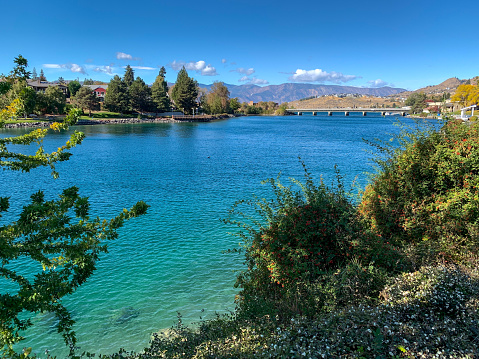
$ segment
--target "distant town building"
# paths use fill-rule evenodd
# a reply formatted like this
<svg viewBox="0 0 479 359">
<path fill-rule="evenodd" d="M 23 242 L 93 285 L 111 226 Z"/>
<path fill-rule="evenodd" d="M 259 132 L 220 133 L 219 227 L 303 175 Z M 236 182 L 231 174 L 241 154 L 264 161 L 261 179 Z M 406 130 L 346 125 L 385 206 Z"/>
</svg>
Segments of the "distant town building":
<svg viewBox="0 0 479 359">
<path fill-rule="evenodd" d="M 106 91 L 108 87 L 108 85 L 83 85 L 90 88 L 95 94 L 99 99 L 100 102 L 103 102 L 105 97 Z"/>
<path fill-rule="evenodd" d="M 58 87 L 64 94 L 66 96 L 68 92 L 68 88 L 65 84 L 53 83 L 37 80 L 35 81 L 29 81 L 28 80 L 27 85 L 32 88 L 37 92 L 42 92 L 44 93 L 48 87 Z"/>
</svg>

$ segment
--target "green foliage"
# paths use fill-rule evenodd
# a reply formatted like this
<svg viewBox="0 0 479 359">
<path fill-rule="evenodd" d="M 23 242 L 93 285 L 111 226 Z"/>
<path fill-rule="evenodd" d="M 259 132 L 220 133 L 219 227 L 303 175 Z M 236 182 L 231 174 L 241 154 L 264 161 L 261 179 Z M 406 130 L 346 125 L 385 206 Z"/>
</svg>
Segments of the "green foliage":
<svg viewBox="0 0 479 359">
<path fill-rule="evenodd" d="M 379 148 L 388 156 L 378 161 L 379 171 L 373 178 L 373 182 L 366 188 L 359 209 L 361 214 L 373 231 L 391 243 L 413 251 L 412 255 L 418 263 L 437 260 L 441 258 L 448 260 L 467 260 L 479 248 L 479 191 L 479 124 L 475 123 L 468 125 L 458 121 L 449 121 L 438 131 L 432 128 L 427 130 L 404 133 L 399 139 L 403 147 L 394 149 L 386 147 Z"/>
<path fill-rule="evenodd" d="M 117 74 L 110 81 L 106 93 L 104 102 L 104 106 L 110 111 L 124 113 L 128 112 L 129 108 L 129 103 L 127 89 L 126 85 Z"/>
<path fill-rule="evenodd" d="M 0 250 L 2 254 L 2 264 L 0 271 L 2 277 L 16 284 L 16 289 L 0 296 L 1 335 L 0 340 L 2 356 L 13 354 L 12 345 L 23 339 L 19 331 L 26 329 L 32 325 L 31 319 L 19 319 L 22 312 L 53 312 L 58 320 L 57 329 L 73 352 L 76 341 L 72 326 L 74 322 L 66 308 L 61 303 L 61 298 L 72 293 L 90 277 L 95 269 L 99 254 L 107 249 L 105 241 L 114 239 L 118 236 L 117 231 L 126 220 L 145 213 L 148 206 L 143 202 L 139 202 L 130 210 L 125 210 L 119 215 L 109 221 L 102 221 L 98 218 L 91 220 L 89 216 L 89 205 L 88 198 L 79 196 L 77 187 L 72 187 L 63 191 L 58 201 L 46 201 L 42 190 L 31 196 L 31 204 L 25 206 L 17 221 L 5 226 L 0 226 Z M 31 279 L 20 271 L 23 267 L 18 268 L 15 262 L 24 259 L 36 262 L 44 268 Z M 2 211 L 8 210 L 8 200 L 2 197 Z M 35 267 L 34 263 L 29 263 L 29 267 Z"/>
<path fill-rule="evenodd" d="M 127 65 L 125 71 L 123 79 L 123 81 L 127 88 L 129 88 L 132 84 L 134 81 L 134 72 L 130 65 Z"/>
<path fill-rule="evenodd" d="M 230 93 L 226 86 L 221 82 L 214 82 L 208 94 L 206 94 L 206 100 L 203 106 L 205 111 L 210 114 L 221 114 L 230 112 L 230 101 L 229 97 Z"/>
<path fill-rule="evenodd" d="M 18 55 L 14 60 L 15 66 L 11 73 L 10 72 L 10 77 L 12 81 L 18 80 L 20 79 L 24 81 L 28 80 L 32 74 L 25 69 L 28 67 L 28 61 L 22 55 Z"/>
<path fill-rule="evenodd" d="M 29 315 L 36 313 L 53 313 L 58 320 L 57 328 L 70 348 L 70 355 L 74 355 L 76 338 L 72 327 L 74 323 L 68 310 L 62 305 L 62 298 L 72 293 L 92 275 L 101 252 L 106 252 L 106 241 L 118 237 L 117 231 L 123 224 L 125 220 L 144 214 L 148 207 L 144 202 L 139 202 L 129 210 L 125 210 L 110 221 L 90 218 L 88 197 L 80 197 L 77 187 L 72 187 L 63 191 L 58 200 L 47 201 L 42 191 L 32 194 L 30 204 L 26 205 L 15 222 L 0 225 L 0 275 L 3 281 L 10 282 L 13 286 L 0 294 L 0 352 L 3 358 L 26 358 L 33 349 L 28 348 L 21 354 L 15 352 L 13 346 L 23 339 L 22 332 L 32 325 Z M 21 136 L 0 138 L 0 166 L 6 169 L 28 171 L 41 166 L 51 166 L 53 178 L 58 176 L 55 167 L 56 162 L 67 160 L 71 155 L 68 150 L 80 143 L 84 137 L 83 133 L 74 132 L 65 144 L 52 153 L 45 152 L 42 141 L 49 130 L 37 129 Z M 15 118 L 22 108 L 21 98 L 16 98 L 5 108 L 0 109 L 0 126 L 7 119 Z M 81 110 L 72 109 L 62 123 L 53 123 L 49 126 L 55 131 L 66 130 L 78 120 Z M 33 156 L 11 151 L 19 145 L 35 145 L 39 148 Z M 10 205 L 8 197 L 0 197 L 0 215 L 8 210 Z M 25 272 L 26 268 L 35 269 L 35 264 L 40 264 L 43 269 L 33 275 Z M 51 95 L 47 93 L 43 96 L 47 98 Z"/>
<path fill-rule="evenodd" d="M 230 110 L 233 114 L 234 113 L 240 109 L 241 105 L 241 104 L 238 99 L 239 98 L 234 98 L 230 99 L 230 105 L 229 103 Z"/>
<path fill-rule="evenodd" d="M 154 83 L 152 84 L 151 91 L 151 97 L 156 106 L 156 111 L 161 112 L 167 112 L 171 110 L 171 105 L 170 100 L 168 94 L 168 86 L 166 80 L 165 81 L 166 70 L 162 67 L 159 74 L 156 78 Z"/>
<path fill-rule="evenodd" d="M 81 87 L 81 85 L 79 81 L 75 80 L 74 81 L 70 81 L 68 84 L 68 88 L 70 95 L 71 96 L 75 96 L 78 91 Z"/>
<path fill-rule="evenodd" d="M 151 98 L 151 90 L 140 77 L 137 77 L 131 85 L 128 90 L 130 99 L 130 105 L 133 110 L 137 112 L 146 112 L 152 109 L 153 106 Z"/>
<path fill-rule="evenodd" d="M 42 141 L 48 132 L 48 129 L 36 129 L 24 135 L 13 137 L 0 138 L 0 166 L 7 169 L 16 170 L 27 172 L 40 166 L 50 166 L 54 177 L 58 175 L 55 169 L 55 163 L 69 159 L 71 155 L 68 150 L 81 143 L 84 137 L 83 133 L 75 131 L 70 137 L 66 144 L 60 147 L 52 153 L 48 153 L 43 150 Z M 74 108 L 66 117 L 63 123 L 53 123 L 50 127 L 54 130 L 64 130 L 76 123 L 80 114 L 80 110 Z M 9 150 L 9 146 L 20 145 L 33 145 L 37 145 L 38 149 L 34 155 L 27 155 Z"/>
<path fill-rule="evenodd" d="M 283 104 L 279 105 L 278 109 L 276 111 L 276 115 L 283 116 L 286 114 L 286 110 L 288 107 L 288 103 L 281 103 Z"/>
<path fill-rule="evenodd" d="M 272 101 L 264 102 L 266 101 L 262 101 L 257 104 L 254 106 L 259 108 L 261 114 L 274 114 L 277 109 L 278 109 L 278 105 L 274 102 Z"/>
<path fill-rule="evenodd" d="M 427 97 L 424 93 L 420 92 L 421 93 L 413 93 L 406 99 L 405 104 L 406 106 L 410 106 L 411 108 L 411 113 L 414 114 L 422 113 L 424 109 L 425 107 L 426 109 L 426 101 Z"/>
<path fill-rule="evenodd" d="M 38 79 L 38 75 L 36 71 L 36 70 L 35 66 L 32 71 L 31 79 L 35 81 Z"/>
<path fill-rule="evenodd" d="M 247 105 L 243 108 L 243 112 L 248 115 L 255 114 L 261 114 L 261 109 L 259 107 L 248 105 Z"/>
<path fill-rule="evenodd" d="M 201 322 L 196 330 L 187 328 L 179 321 L 178 326 L 154 335 L 149 347 L 142 353 L 131 357 L 144 359 L 157 358 L 349 358 L 474 358 L 479 344 L 479 275 L 477 261 L 470 268 L 451 266 L 426 267 L 417 272 L 400 275 L 387 285 L 381 294 L 381 301 L 372 306 L 355 301 L 345 308 L 320 314 L 318 318 L 294 317 L 285 322 L 271 315 L 247 320 L 233 315 L 219 316 L 211 321 Z M 351 267 L 348 271 L 354 271 L 357 278 L 365 275 L 362 267 Z M 353 292 L 355 288 L 348 288 L 351 282 L 345 281 L 342 289 Z"/>
<path fill-rule="evenodd" d="M 54 86 L 50 86 L 46 89 L 45 94 L 47 105 L 47 109 L 48 113 L 57 114 L 63 114 L 66 103 L 65 95 L 58 87 Z"/>
<path fill-rule="evenodd" d="M 82 109 L 85 109 L 89 111 L 89 116 L 91 116 L 91 111 L 100 109 L 99 102 L 93 90 L 86 86 L 82 86 L 78 91 L 74 97 L 73 101 L 75 105 Z"/>
<path fill-rule="evenodd" d="M 339 304 L 348 302 L 340 299 L 343 282 L 349 280 L 365 287 L 359 292 L 363 296 L 375 296 L 385 284 L 383 270 L 396 270 L 398 257 L 392 248 L 389 262 L 387 256 L 375 267 L 367 270 L 369 274 L 363 283 L 361 278 L 354 279 L 355 271 L 349 269 L 354 258 L 358 256 L 355 269 L 373 260 L 373 249 L 385 252 L 390 249 L 381 248 L 376 237 L 363 230 L 356 218 L 355 208 L 345 191 L 338 172 L 338 184 L 330 189 L 322 183 L 315 185 L 309 173 L 305 168 L 305 184 L 294 181 L 302 189 L 298 191 L 289 186 L 284 186 L 277 180 L 269 179 L 275 198 L 270 200 L 256 198 L 252 201 L 241 201 L 236 204 L 226 222 L 236 225 L 243 229 L 240 233 L 246 258 L 247 270 L 239 274 L 236 285 L 242 288 L 238 302 L 240 315 L 249 318 L 266 314 L 287 318 L 296 315 L 314 316 L 319 312 L 331 307 L 330 296 L 335 295 Z M 246 213 L 239 210 L 239 206 L 245 204 L 254 209 L 255 215 L 261 217 L 260 221 L 248 217 Z M 335 278 L 342 278 L 338 283 Z M 245 219 L 239 221 L 236 217 Z"/>
<path fill-rule="evenodd" d="M 5 77 L 1 77 L 0 75 L 0 80 L 3 80 L 1 81 L 0 82 L 0 96 L 2 96 L 8 93 L 13 85 L 9 82 L 5 80 Z"/>
<path fill-rule="evenodd" d="M 183 67 L 178 73 L 177 80 L 171 92 L 172 98 L 176 106 L 181 109 L 187 114 L 191 112 L 197 105 L 196 101 L 198 94 L 198 86 L 196 81 L 188 76 L 187 70 Z"/>
<path fill-rule="evenodd" d="M 39 115 L 45 115 L 48 111 L 49 105 L 47 96 L 42 92 L 38 92 L 36 95 L 36 99 L 35 103 L 34 112 Z"/>
<path fill-rule="evenodd" d="M 30 87 L 24 87 L 20 92 L 18 95 L 18 99 L 20 100 L 21 104 L 21 111 L 23 112 L 24 118 L 25 118 L 34 111 L 35 106 L 36 102 L 36 93 L 34 89 Z"/>
</svg>

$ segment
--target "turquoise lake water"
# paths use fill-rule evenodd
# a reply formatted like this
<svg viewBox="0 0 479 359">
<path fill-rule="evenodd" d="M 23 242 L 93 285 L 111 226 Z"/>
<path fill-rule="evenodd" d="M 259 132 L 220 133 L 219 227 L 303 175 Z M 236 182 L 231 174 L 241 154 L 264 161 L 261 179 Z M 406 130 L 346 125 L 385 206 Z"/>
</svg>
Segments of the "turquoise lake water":
<svg viewBox="0 0 479 359">
<path fill-rule="evenodd" d="M 71 310 L 76 321 L 75 329 L 81 350 L 107 354 L 122 349 L 139 351 L 147 346 L 151 333 L 174 325 L 179 311 L 187 323 L 213 317 L 215 313 L 234 309 L 235 271 L 242 268 L 242 257 L 221 252 L 236 247 L 238 240 L 227 232 L 236 230 L 220 222 L 236 200 L 251 198 L 252 194 L 268 196 L 268 188 L 260 184 L 262 180 L 282 174 L 283 182 L 289 177 L 302 178 L 303 170 L 298 160 L 299 155 L 315 178 L 323 177 L 327 185 L 334 179 L 334 165 L 337 164 L 348 185 L 356 178 L 363 187 L 366 182 L 366 172 L 372 172 L 368 147 L 361 139 L 389 138 L 388 133 L 399 132 L 392 124 L 395 118 L 370 115 L 365 117 L 352 114 L 348 117 L 337 115 L 330 116 L 242 117 L 208 123 L 141 124 L 76 126 L 87 135 L 82 145 L 74 149 L 72 159 L 57 166 L 61 178 L 53 180 L 48 169 L 37 169 L 27 174 L 1 171 L 0 196 L 11 196 L 11 213 L 0 220 L 4 223 L 27 202 L 29 195 L 42 188 L 51 198 L 72 185 L 79 186 L 81 195 L 89 196 L 92 206 L 91 215 L 109 218 L 142 199 L 151 206 L 147 215 L 130 221 L 120 230 L 120 238 L 109 244 L 109 253 L 104 254 L 93 277 L 72 296 L 64 299 L 64 304 Z M 63 358 L 66 352 L 61 337 L 51 327 L 52 319 L 40 314 L 34 317 L 35 326 L 25 334 L 28 338 L 20 346 L 33 346 L 36 353 L 41 354 L 47 349 L 53 354 Z M 47 149 L 55 149 L 69 137 L 64 133 L 48 136 L 44 142 Z M 25 133 L 20 130 L 1 130 L 1 136 Z"/>
</svg>

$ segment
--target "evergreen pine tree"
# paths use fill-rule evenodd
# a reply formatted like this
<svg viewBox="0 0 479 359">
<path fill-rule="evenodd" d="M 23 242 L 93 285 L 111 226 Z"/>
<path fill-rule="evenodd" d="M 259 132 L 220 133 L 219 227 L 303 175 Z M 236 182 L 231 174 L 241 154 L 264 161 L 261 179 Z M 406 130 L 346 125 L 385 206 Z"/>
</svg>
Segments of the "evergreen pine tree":
<svg viewBox="0 0 479 359">
<path fill-rule="evenodd" d="M 38 75 L 34 66 L 32 73 L 32 80 L 36 80 L 35 81 L 38 79 Z"/>
<path fill-rule="evenodd" d="M 166 71 L 164 67 L 162 67 L 151 88 L 151 96 L 154 103 L 158 112 L 166 112 L 170 109 L 171 103 L 170 105 L 170 100 L 168 94 L 168 86 L 165 77 Z"/>
<path fill-rule="evenodd" d="M 130 65 L 127 65 L 123 79 L 123 80 L 127 87 L 128 88 L 131 86 L 134 81 L 134 72 Z"/>
<path fill-rule="evenodd" d="M 189 77 L 186 70 L 184 66 L 183 67 L 178 74 L 176 83 L 172 90 L 172 98 L 176 106 L 184 111 L 185 114 L 191 113 L 196 106 L 196 101 L 198 94 L 198 87 L 197 83 L 194 79 Z"/>
<path fill-rule="evenodd" d="M 127 90 L 126 85 L 117 74 L 110 81 L 106 93 L 104 102 L 104 106 L 110 111 L 116 112 L 125 113 L 129 111 L 129 104 Z"/>
<path fill-rule="evenodd" d="M 162 66 L 159 72 L 159 76 L 160 76 L 164 78 L 165 78 L 166 72 L 166 70 L 164 66 Z"/>
<path fill-rule="evenodd" d="M 131 107 L 134 111 L 141 112 L 145 112 L 151 110 L 153 106 L 151 99 L 151 93 L 150 89 L 140 77 L 137 77 L 130 87 L 128 91 L 130 96 L 130 103 Z"/>
<path fill-rule="evenodd" d="M 41 81 L 47 81 L 47 80 L 44 74 L 43 69 L 41 69 L 39 77 L 40 82 Z"/>
</svg>

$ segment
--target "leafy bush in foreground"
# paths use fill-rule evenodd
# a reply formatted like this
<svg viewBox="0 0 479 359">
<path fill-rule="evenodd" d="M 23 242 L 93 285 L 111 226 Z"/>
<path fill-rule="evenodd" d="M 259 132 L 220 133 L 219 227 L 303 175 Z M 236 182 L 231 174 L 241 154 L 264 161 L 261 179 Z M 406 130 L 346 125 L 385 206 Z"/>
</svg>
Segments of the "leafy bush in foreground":
<svg viewBox="0 0 479 359">
<path fill-rule="evenodd" d="M 314 184 L 312 177 L 305 167 L 305 182 L 292 181 L 301 188 L 297 191 L 291 186 L 284 186 L 277 180 L 269 179 L 274 195 L 274 200 L 257 199 L 245 203 L 255 210 L 255 214 L 261 216 L 262 222 L 246 221 L 231 219 L 240 216 L 247 217 L 238 207 L 246 201 L 237 202 L 227 222 L 236 224 L 244 230 L 240 234 L 243 240 L 247 269 L 238 276 L 237 284 L 242 288 L 238 301 L 238 316 L 246 318 L 253 318 L 264 315 L 278 316 L 287 320 L 296 315 L 315 317 L 321 312 L 364 301 L 375 301 L 380 291 L 387 282 L 388 272 L 397 272 L 408 266 L 402 254 L 379 236 L 363 229 L 357 218 L 355 207 L 344 189 L 338 172 L 337 184 L 330 188 L 321 181 L 319 185 Z"/>
<path fill-rule="evenodd" d="M 366 188 L 359 210 L 372 230 L 394 245 L 405 246 L 412 248 L 413 259 L 420 263 L 442 258 L 448 260 L 467 260 L 471 253 L 477 252 L 479 242 L 479 123 L 465 124 L 455 121 L 449 121 L 438 131 L 416 132 L 408 135 L 403 149 L 397 149 L 387 160 L 380 163 L 382 169 L 374 178 L 373 182 Z"/>
</svg>

